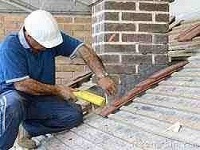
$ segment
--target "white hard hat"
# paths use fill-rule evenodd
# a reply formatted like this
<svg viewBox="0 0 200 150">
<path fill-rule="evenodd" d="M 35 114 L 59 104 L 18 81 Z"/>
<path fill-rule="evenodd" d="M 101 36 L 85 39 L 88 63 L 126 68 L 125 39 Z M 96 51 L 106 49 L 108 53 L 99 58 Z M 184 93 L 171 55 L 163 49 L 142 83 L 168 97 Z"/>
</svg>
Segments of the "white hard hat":
<svg viewBox="0 0 200 150">
<path fill-rule="evenodd" d="M 34 11 L 25 18 L 24 22 L 24 26 L 28 34 L 35 40 L 40 44 L 46 48 L 51 48 L 56 46 L 62 43 L 63 41 L 61 33 L 58 27 L 58 25 L 54 17 L 49 12 L 42 10 L 37 10 L 35 11 Z"/>
</svg>

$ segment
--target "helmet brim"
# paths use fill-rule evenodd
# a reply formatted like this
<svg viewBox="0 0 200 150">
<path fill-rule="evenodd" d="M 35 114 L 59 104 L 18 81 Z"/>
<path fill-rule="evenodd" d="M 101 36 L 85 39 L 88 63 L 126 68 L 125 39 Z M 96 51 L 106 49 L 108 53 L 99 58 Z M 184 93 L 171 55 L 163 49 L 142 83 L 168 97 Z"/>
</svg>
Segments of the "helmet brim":
<svg viewBox="0 0 200 150">
<path fill-rule="evenodd" d="M 37 41 L 37 42 L 46 48 L 51 48 L 55 47 L 59 45 L 63 42 L 63 39 L 61 34 L 60 32 L 57 36 L 57 37 L 50 41 L 41 42 Z"/>
</svg>

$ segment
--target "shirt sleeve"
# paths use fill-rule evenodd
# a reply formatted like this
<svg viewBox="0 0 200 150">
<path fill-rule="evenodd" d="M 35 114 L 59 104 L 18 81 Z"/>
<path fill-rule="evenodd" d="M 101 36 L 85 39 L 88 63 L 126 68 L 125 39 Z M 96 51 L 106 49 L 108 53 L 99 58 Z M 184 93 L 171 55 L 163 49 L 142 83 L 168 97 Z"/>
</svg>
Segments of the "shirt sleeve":
<svg viewBox="0 0 200 150">
<path fill-rule="evenodd" d="M 56 52 L 56 56 L 62 55 L 60 56 L 66 56 L 72 58 L 74 57 L 76 52 L 80 47 L 84 45 L 85 44 L 81 41 L 66 34 L 62 32 L 61 32 L 63 40 L 63 42 L 55 48 Z"/>
<path fill-rule="evenodd" d="M 6 83 L 12 83 L 23 80 L 29 78 L 28 74 L 28 70 L 27 63 L 25 57 L 23 53 L 16 49 L 6 49 L 2 50 L 2 55 L 0 56 L 1 60 L 1 65 L 3 74 L 3 78 Z"/>
</svg>

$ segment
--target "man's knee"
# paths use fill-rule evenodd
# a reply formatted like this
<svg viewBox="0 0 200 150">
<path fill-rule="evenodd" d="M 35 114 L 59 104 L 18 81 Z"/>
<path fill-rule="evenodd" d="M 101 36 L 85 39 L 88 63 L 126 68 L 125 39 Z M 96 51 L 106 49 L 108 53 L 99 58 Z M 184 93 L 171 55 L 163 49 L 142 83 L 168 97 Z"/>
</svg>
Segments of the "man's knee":
<svg viewBox="0 0 200 150">
<path fill-rule="evenodd" d="M 72 117 L 74 121 L 74 126 L 77 126 L 83 122 L 83 113 L 79 111 L 77 111 L 73 113 Z"/>
<path fill-rule="evenodd" d="M 70 111 L 70 115 L 69 112 L 62 116 L 61 122 L 62 122 L 64 126 L 70 129 L 79 125 L 83 122 L 83 115 L 82 111 L 81 111 L 77 109 L 75 107 L 73 111 Z"/>
</svg>

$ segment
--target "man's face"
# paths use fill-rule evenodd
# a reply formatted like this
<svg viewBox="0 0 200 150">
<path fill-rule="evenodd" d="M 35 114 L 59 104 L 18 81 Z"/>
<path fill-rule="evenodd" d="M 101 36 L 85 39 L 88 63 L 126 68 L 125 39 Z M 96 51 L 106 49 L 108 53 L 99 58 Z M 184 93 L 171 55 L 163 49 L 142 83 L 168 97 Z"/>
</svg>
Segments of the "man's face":
<svg viewBox="0 0 200 150">
<path fill-rule="evenodd" d="M 28 43 L 35 53 L 37 53 L 41 51 L 44 51 L 46 48 L 40 44 L 29 35 L 27 34 L 29 33 L 25 32 L 26 38 Z"/>
</svg>

